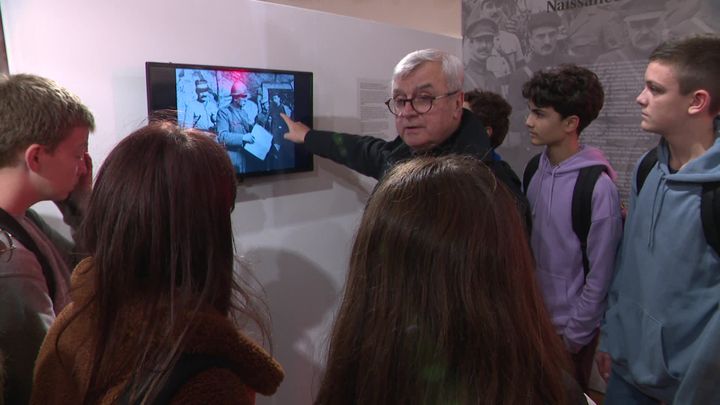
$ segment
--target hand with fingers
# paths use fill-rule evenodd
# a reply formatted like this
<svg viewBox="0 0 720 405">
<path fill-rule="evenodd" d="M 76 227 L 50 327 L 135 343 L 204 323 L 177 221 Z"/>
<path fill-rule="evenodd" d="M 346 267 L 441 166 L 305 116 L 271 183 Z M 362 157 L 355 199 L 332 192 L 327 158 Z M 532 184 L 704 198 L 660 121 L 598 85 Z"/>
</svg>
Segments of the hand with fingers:
<svg viewBox="0 0 720 405">
<path fill-rule="evenodd" d="M 306 136 L 310 129 L 310 128 L 301 122 L 294 121 L 285 114 L 280 112 L 281 119 L 282 118 L 286 124 L 288 128 L 288 132 L 284 133 L 284 138 L 294 143 L 304 143 Z"/>
<path fill-rule="evenodd" d="M 607 384 L 610 376 L 611 369 L 611 365 L 612 361 L 609 353 L 605 352 L 598 351 L 596 354 L 595 359 L 598 369 L 600 375 Z"/>
</svg>

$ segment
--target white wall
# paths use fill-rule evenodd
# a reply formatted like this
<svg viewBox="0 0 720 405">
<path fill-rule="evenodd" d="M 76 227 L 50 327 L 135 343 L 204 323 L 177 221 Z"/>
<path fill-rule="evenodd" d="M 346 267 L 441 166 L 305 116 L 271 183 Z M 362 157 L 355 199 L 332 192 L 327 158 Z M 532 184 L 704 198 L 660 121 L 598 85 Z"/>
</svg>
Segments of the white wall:
<svg viewBox="0 0 720 405">
<path fill-rule="evenodd" d="M 78 94 L 96 115 L 97 129 L 90 140 L 90 152 L 97 167 L 118 141 L 146 120 L 144 61 L 151 61 L 273 68 L 312 71 L 315 75 L 315 127 L 351 132 L 359 130 L 357 79 L 389 79 L 394 63 L 411 50 L 429 47 L 444 49 L 460 55 L 460 43 L 458 39 L 314 11 L 248 0 L 143 0 L 106 1 L 98 0 L 0 0 L 5 28 L 11 73 L 28 72 L 50 77 Z M 309 404 L 317 384 L 326 335 L 342 287 L 351 240 L 364 203 L 375 182 L 323 159 L 317 158 L 315 172 L 251 180 L 241 186 L 233 218 L 238 249 L 250 259 L 258 278 L 264 284 L 273 318 L 274 354 L 286 368 L 287 376 L 277 395 L 270 399 L 260 399 L 259 403 L 290 404 Z M 44 204 L 40 210 L 53 224 L 61 221 L 51 205 Z"/>
<path fill-rule="evenodd" d="M 265 1 L 301 7 L 382 22 L 398 26 L 461 38 L 460 24 L 461 18 L 461 0 L 263 0 Z"/>
</svg>

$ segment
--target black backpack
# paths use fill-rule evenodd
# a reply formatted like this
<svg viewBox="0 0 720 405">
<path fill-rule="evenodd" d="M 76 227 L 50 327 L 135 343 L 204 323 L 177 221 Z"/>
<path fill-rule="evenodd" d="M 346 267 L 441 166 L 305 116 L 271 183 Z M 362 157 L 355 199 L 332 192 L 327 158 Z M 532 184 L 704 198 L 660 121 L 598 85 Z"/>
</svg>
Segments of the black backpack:
<svg viewBox="0 0 720 405">
<path fill-rule="evenodd" d="M 595 185 L 601 174 L 607 170 L 606 165 L 594 165 L 580 169 L 573 191 L 572 203 L 571 208 L 572 224 L 573 230 L 580 242 L 583 266 L 585 277 L 590 270 L 587 252 L 587 240 L 592 220 L 592 197 Z M 526 195 L 531 180 L 538 168 L 541 154 L 536 154 L 528 163 L 523 174 L 523 190 Z"/>
<path fill-rule="evenodd" d="M 704 235 L 707 242 L 720 257 L 720 182 L 709 182 L 703 184 L 701 199 L 701 212 L 700 212 Z M 638 166 L 636 181 L 637 195 L 640 192 L 649 173 L 657 163 L 657 148 L 653 148 L 643 157 Z"/>
</svg>

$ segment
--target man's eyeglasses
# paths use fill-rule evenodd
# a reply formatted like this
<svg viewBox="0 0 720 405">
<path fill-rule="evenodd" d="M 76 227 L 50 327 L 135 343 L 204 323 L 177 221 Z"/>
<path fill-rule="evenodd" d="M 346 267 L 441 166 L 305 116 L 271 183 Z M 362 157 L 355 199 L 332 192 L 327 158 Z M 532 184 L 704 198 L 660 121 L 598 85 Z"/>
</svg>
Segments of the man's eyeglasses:
<svg viewBox="0 0 720 405">
<path fill-rule="evenodd" d="M 392 114 L 398 117 L 404 108 L 406 103 L 409 103 L 414 111 L 419 114 L 423 114 L 428 112 L 432 109 L 434 101 L 451 96 L 459 92 L 459 89 L 445 94 L 437 96 L 420 96 L 409 98 L 396 97 L 388 99 L 385 103 Z"/>
<path fill-rule="evenodd" d="M 0 228 L 0 261 L 8 262 L 11 260 L 13 252 L 16 248 L 14 245 L 12 235 L 5 230 Z"/>
</svg>

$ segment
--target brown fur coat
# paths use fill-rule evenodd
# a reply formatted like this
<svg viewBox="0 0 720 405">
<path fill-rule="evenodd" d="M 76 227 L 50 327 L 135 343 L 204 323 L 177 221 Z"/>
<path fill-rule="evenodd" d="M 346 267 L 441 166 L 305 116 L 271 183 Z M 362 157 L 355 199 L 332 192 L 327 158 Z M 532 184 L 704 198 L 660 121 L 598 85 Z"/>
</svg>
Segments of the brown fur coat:
<svg viewBox="0 0 720 405">
<path fill-rule="evenodd" d="M 281 366 L 258 345 L 238 331 L 228 318 L 217 312 L 203 312 L 198 314 L 194 322 L 197 326 L 189 330 L 183 351 L 220 357 L 233 363 L 233 368 L 210 368 L 190 378 L 172 398 L 171 404 L 254 404 L 256 391 L 264 395 L 273 395 L 284 376 Z M 88 311 L 84 311 L 68 325 L 68 321 L 78 313 L 75 306 L 92 296 L 92 262 L 87 260 L 78 265 L 72 276 L 73 292 L 73 303 L 63 310 L 51 328 L 42 346 L 36 362 L 31 404 L 76 404 L 82 401 L 84 388 L 90 378 L 91 362 L 90 345 L 92 329 L 87 315 Z M 130 374 L 119 380 L 117 385 L 108 390 L 100 402 L 104 404 L 115 404 L 124 390 Z M 57 342 L 58 334 L 63 328 L 62 338 Z"/>
</svg>

